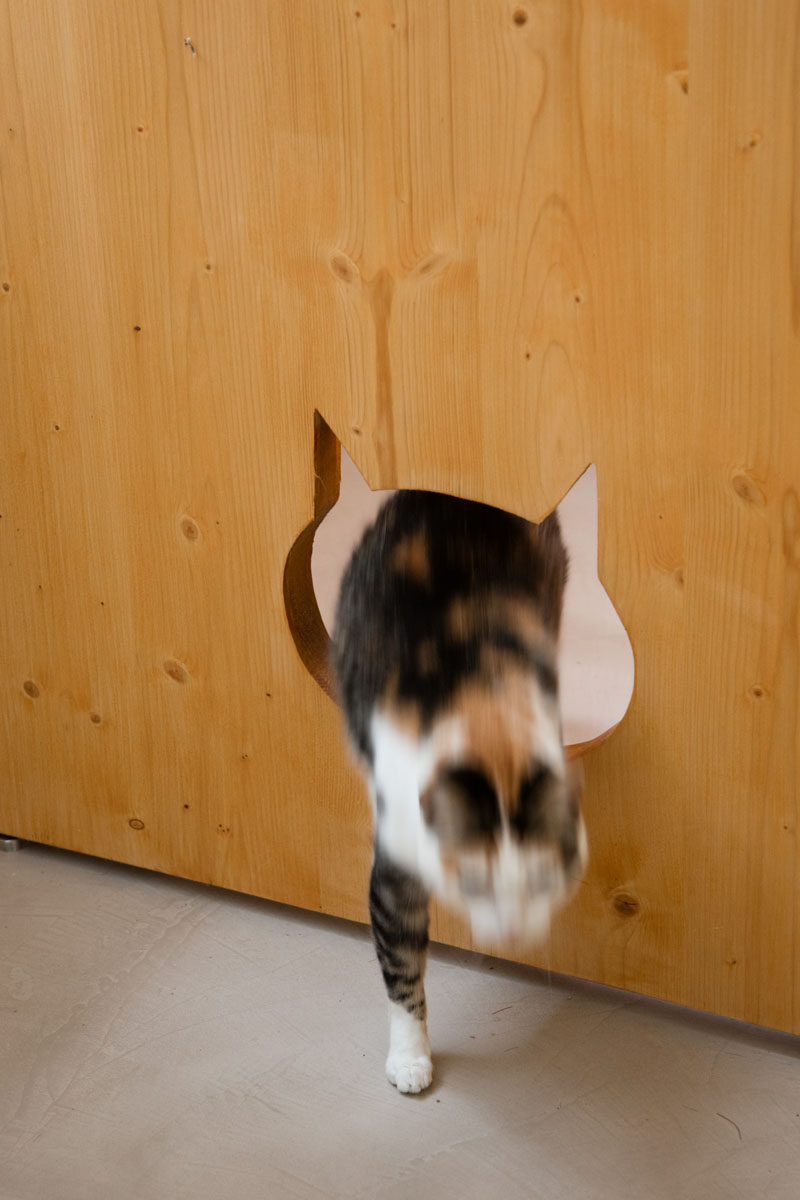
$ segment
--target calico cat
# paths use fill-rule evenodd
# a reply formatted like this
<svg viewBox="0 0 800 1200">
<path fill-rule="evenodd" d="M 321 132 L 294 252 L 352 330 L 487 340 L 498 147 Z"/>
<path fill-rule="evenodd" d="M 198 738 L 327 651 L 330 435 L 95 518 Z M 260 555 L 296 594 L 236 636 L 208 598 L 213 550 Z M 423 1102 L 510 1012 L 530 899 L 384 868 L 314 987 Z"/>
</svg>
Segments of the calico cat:
<svg viewBox="0 0 800 1200">
<path fill-rule="evenodd" d="M 493 507 L 431 492 L 399 491 L 385 504 L 353 553 L 342 582 L 336 613 L 332 663 L 349 736 L 369 783 L 374 819 L 374 858 L 368 895 L 373 937 L 390 1003 L 390 1046 L 385 1072 L 399 1091 L 417 1093 L 431 1084 L 432 1068 L 423 979 L 428 938 L 428 899 L 432 893 L 468 917 L 476 942 L 531 941 L 546 935 L 552 911 L 568 897 L 587 860 L 577 776 L 564 760 L 555 658 L 568 561 L 555 514 L 537 526 Z"/>
</svg>

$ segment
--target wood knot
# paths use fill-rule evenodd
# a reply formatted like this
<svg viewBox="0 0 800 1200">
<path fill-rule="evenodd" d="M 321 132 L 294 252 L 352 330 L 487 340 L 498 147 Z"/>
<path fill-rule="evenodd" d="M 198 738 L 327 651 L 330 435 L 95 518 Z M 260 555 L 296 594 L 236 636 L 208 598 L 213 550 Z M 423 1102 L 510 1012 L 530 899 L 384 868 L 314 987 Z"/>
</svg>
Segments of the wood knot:
<svg viewBox="0 0 800 1200">
<path fill-rule="evenodd" d="M 200 534 L 199 528 L 195 522 L 189 517 L 184 517 L 180 523 L 181 532 L 188 541 L 196 542 L 199 538 Z"/>
<path fill-rule="evenodd" d="M 677 84 L 685 95 L 689 93 L 689 74 L 687 66 L 680 66 L 671 73 L 671 77 Z"/>
<path fill-rule="evenodd" d="M 329 266 L 331 271 L 334 276 L 343 282 L 351 284 L 356 282 L 360 279 L 360 274 L 357 266 L 348 256 L 343 253 L 337 253 L 330 259 Z"/>
<path fill-rule="evenodd" d="M 641 906 L 639 900 L 631 894 L 625 891 L 620 891 L 615 893 L 612 899 L 613 908 L 620 916 L 627 917 L 637 916 L 640 911 Z"/>
<path fill-rule="evenodd" d="M 447 254 L 441 253 L 432 253 L 419 260 L 412 269 L 412 274 L 422 278 L 440 274 L 447 266 L 450 260 Z"/>
<path fill-rule="evenodd" d="M 763 491 L 756 481 L 747 472 L 739 471 L 733 477 L 731 482 L 735 494 L 746 503 L 754 506 L 763 507 L 766 502 L 766 497 Z"/>
<path fill-rule="evenodd" d="M 526 24 L 528 19 L 528 14 L 526 10 L 522 8 L 518 8 L 514 11 L 512 19 L 515 25 L 522 26 Z"/>
<path fill-rule="evenodd" d="M 23 691 L 25 695 L 32 699 L 37 699 L 40 695 L 40 689 L 33 680 L 26 680 L 23 684 Z"/>
<path fill-rule="evenodd" d="M 164 661 L 163 669 L 169 678 L 180 684 L 184 684 L 188 682 L 190 678 L 189 673 L 184 665 L 173 659 Z"/>
<path fill-rule="evenodd" d="M 143 821 L 137 818 L 132 818 L 134 819 L 130 819 L 128 823 L 131 828 L 137 831 L 145 830 L 145 825 Z"/>
</svg>

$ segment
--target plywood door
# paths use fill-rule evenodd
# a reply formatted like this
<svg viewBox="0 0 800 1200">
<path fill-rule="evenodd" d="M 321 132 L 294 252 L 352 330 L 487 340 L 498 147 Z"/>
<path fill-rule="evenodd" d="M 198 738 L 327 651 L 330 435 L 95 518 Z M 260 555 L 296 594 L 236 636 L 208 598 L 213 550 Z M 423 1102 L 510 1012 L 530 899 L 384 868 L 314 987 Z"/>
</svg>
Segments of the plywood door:
<svg viewBox="0 0 800 1200">
<path fill-rule="evenodd" d="M 338 438 L 374 487 L 422 485 L 484 499 L 537 519 L 552 508 L 590 461 L 598 466 L 601 576 L 630 634 L 638 668 L 632 709 L 612 739 L 585 759 L 592 865 L 578 899 L 531 962 L 785 1029 L 800 1030 L 797 818 L 800 552 L 800 278 L 799 3 L 726 0 L 446 3 L 442 0 L 194 3 L 4 0 L 0 7 L 0 362 L 3 414 L 0 460 L 1 678 L 0 824 L 4 831 L 361 919 L 370 836 L 363 795 L 340 744 L 337 710 L 310 674 L 321 649 L 306 583 L 304 530 L 335 497 Z M 440 915 L 438 935 L 463 940 L 464 930 Z"/>
</svg>

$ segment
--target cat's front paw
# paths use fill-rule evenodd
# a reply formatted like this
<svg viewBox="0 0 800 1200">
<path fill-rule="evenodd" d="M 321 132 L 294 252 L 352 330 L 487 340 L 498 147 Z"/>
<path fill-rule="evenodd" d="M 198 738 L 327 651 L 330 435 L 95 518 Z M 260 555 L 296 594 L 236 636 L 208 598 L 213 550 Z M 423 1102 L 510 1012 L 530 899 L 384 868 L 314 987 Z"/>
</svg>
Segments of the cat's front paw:
<svg viewBox="0 0 800 1200">
<path fill-rule="evenodd" d="M 426 1089 L 432 1083 L 433 1071 L 432 1061 L 429 1056 L 408 1057 L 395 1053 L 390 1053 L 386 1063 L 386 1075 L 390 1082 L 395 1086 L 399 1092 L 407 1094 L 417 1094 Z"/>
</svg>

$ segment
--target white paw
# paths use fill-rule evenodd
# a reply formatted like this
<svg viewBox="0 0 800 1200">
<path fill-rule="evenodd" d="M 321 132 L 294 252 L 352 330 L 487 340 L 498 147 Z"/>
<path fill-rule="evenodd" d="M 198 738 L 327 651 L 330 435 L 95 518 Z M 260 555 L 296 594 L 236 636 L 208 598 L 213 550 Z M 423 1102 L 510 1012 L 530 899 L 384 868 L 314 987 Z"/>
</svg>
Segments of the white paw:
<svg viewBox="0 0 800 1200">
<path fill-rule="evenodd" d="M 405 1057 L 399 1054 L 390 1054 L 386 1062 L 386 1073 L 390 1083 L 396 1086 L 399 1092 L 409 1094 L 416 1094 L 424 1090 L 432 1083 L 433 1069 L 431 1058 L 427 1056 L 422 1056 L 411 1058 Z"/>
</svg>

